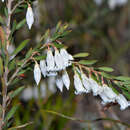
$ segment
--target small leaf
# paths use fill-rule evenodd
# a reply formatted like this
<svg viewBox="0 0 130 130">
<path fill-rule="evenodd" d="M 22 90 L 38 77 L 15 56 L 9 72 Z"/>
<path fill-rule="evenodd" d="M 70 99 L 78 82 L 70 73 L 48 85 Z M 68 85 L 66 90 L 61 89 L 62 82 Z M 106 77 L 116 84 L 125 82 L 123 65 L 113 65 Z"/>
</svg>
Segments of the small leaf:
<svg viewBox="0 0 130 130">
<path fill-rule="evenodd" d="M 80 60 L 79 63 L 85 65 L 91 65 L 96 63 L 98 61 L 96 60 Z"/>
<path fill-rule="evenodd" d="M 24 19 L 18 23 L 16 27 L 16 30 L 20 29 L 26 22 L 26 19 Z"/>
<path fill-rule="evenodd" d="M 117 80 L 124 81 L 130 81 L 130 77 L 123 76 L 119 76 L 114 78 Z"/>
<path fill-rule="evenodd" d="M 82 57 L 86 57 L 90 54 L 88 53 L 80 53 L 76 54 L 72 57 L 77 58 Z"/>
<path fill-rule="evenodd" d="M 99 73 L 104 77 L 109 79 L 113 79 L 115 77 L 111 75 L 104 72 Z"/>
<path fill-rule="evenodd" d="M 98 67 L 98 69 L 104 71 L 108 72 L 112 72 L 115 71 L 111 68 L 109 67 Z"/>
<path fill-rule="evenodd" d="M 11 93 L 10 98 L 13 98 L 19 94 L 24 88 L 25 87 L 21 87 L 15 90 L 15 91 Z"/>
<path fill-rule="evenodd" d="M 128 92 L 123 90 L 123 94 L 128 98 L 129 101 L 130 99 L 130 92 Z"/>
<path fill-rule="evenodd" d="M 3 73 L 3 61 L 1 57 L 0 58 L 0 77 Z"/>
<path fill-rule="evenodd" d="M 29 41 L 29 39 L 25 40 L 24 40 L 15 50 L 12 55 L 16 55 L 26 46 Z"/>
<path fill-rule="evenodd" d="M 46 58 L 46 56 L 44 55 L 42 56 L 37 56 L 33 58 L 36 60 L 42 60 Z"/>
<path fill-rule="evenodd" d="M 5 119 L 5 121 L 7 121 L 12 118 L 19 106 L 20 105 L 16 105 L 14 106 L 13 106 L 11 110 L 7 113 L 7 115 Z"/>
<path fill-rule="evenodd" d="M 61 48 L 66 47 L 62 44 L 56 43 L 53 43 L 55 47 L 60 49 Z"/>
</svg>

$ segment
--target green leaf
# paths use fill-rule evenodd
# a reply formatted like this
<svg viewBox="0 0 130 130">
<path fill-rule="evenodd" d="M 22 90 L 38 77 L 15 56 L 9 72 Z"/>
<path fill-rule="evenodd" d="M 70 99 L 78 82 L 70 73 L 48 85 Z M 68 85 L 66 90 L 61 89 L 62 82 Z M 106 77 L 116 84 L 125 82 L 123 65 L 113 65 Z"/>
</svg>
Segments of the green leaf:
<svg viewBox="0 0 130 130">
<path fill-rule="evenodd" d="M 96 63 L 98 61 L 96 60 L 80 60 L 79 63 L 85 65 L 92 65 Z"/>
<path fill-rule="evenodd" d="M 104 71 L 108 72 L 112 72 L 115 71 L 111 68 L 109 67 L 98 67 L 98 69 Z"/>
<path fill-rule="evenodd" d="M 3 73 L 3 61 L 1 57 L 0 58 L 0 77 Z"/>
<path fill-rule="evenodd" d="M 0 23 L 3 24 L 4 24 L 4 21 L 2 17 L 0 15 Z"/>
<path fill-rule="evenodd" d="M 99 73 L 104 77 L 109 79 L 113 79 L 115 77 L 111 75 L 104 72 Z"/>
<path fill-rule="evenodd" d="M 16 96 L 22 91 L 23 91 L 24 87 L 19 87 L 19 88 L 12 92 L 10 96 L 10 98 L 14 98 Z"/>
<path fill-rule="evenodd" d="M 5 121 L 7 121 L 12 118 L 19 106 L 20 105 L 17 105 L 13 106 L 9 112 L 8 112 L 6 116 Z"/>
<path fill-rule="evenodd" d="M 90 54 L 88 53 L 80 53 L 76 54 L 72 57 L 77 58 L 82 57 L 86 57 Z"/>
<path fill-rule="evenodd" d="M 26 22 L 26 19 L 24 19 L 18 23 L 16 27 L 16 30 L 20 29 Z"/>
<path fill-rule="evenodd" d="M 34 59 L 37 60 L 42 60 L 46 58 L 46 55 L 42 55 L 44 56 L 35 56 Z"/>
<path fill-rule="evenodd" d="M 130 92 L 128 92 L 123 90 L 123 94 L 128 98 L 129 101 L 130 99 Z"/>
<path fill-rule="evenodd" d="M 55 47 L 60 49 L 61 48 L 66 47 L 62 44 L 56 43 L 53 43 Z"/>
<path fill-rule="evenodd" d="M 114 78 L 117 80 L 124 81 L 130 81 L 130 77 L 123 76 L 119 76 Z"/>
<path fill-rule="evenodd" d="M 15 50 L 12 54 L 12 55 L 16 55 L 28 44 L 29 40 L 29 39 L 25 40 L 24 40 Z"/>
</svg>

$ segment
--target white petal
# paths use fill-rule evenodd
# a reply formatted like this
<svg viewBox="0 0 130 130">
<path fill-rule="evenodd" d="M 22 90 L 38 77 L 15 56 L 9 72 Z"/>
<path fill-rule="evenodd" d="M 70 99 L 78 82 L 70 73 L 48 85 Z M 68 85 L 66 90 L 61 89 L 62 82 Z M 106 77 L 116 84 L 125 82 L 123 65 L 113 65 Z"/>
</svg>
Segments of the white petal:
<svg viewBox="0 0 130 130">
<path fill-rule="evenodd" d="M 64 70 L 62 75 L 62 79 L 64 84 L 67 89 L 68 90 L 69 90 L 70 82 L 69 76 L 66 70 Z"/>
<path fill-rule="evenodd" d="M 81 74 L 82 82 L 85 88 L 87 93 L 89 93 L 91 90 L 91 85 L 88 78 L 87 78 L 85 74 L 81 73 L 83 74 Z"/>
<path fill-rule="evenodd" d="M 45 78 L 47 74 L 47 70 L 45 60 L 41 60 L 40 63 L 40 68 L 42 73 Z"/>
<path fill-rule="evenodd" d="M 91 78 L 89 78 L 89 83 L 90 81 L 92 91 L 94 96 L 96 96 L 102 92 L 103 90 L 103 88 L 97 84 L 97 82 Z"/>
<path fill-rule="evenodd" d="M 51 50 L 48 50 L 47 53 L 46 61 L 47 65 L 47 71 L 53 71 L 55 68 L 55 64 L 53 55 Z"/>
<path fill-rule="evenodd" d="M 38 85 L 41 79 L 41 71 L 39 65 L 36 63 L 34 67 L 34 78 L 36 82 L 37 86 Z"/>
<path fill-rule="evenodd" d="M 57 76 L 57 72 L 53 71 L 51 71 L 47 73 L 48 78 L 49 77 L 53 76 Z"/>
<path fill-rule="evenodd" d="M 63 90 L 63 82 L 61 78 L 59 77 L 57 77 L 56 80 L 56 85 L 58 89 L 62 92 Z"/>
<path fill-rule="evenodd" d="M 119 94 L 116 99 L 117 102 L 120 106 L 121 111 L 122 110 L 126 109 L 129 105 L 129 103 L 126 99 L 122 94 Z"/>
<path fill-rule="evenodd" d="M 57 92 L 56 91 L 55 81 L 56 81 L 55 77 L 49 77 L 47 81 L 48 85 L 48 89 L 53 93 Z"/>
<path fill-rule="evenodd" d="M 55 52 L 55 60 L 56 66 L 58 70 L 62 70 L 64 66 L 63 67 L 63 62 L 62 57 L 57 49 Z"/>
<path fill-rule="evenodd" d="M 26 17 L 27 24 L 29 28 L 30 30 L 32 26 L 32 25 L 34 22 L 34 15 L 31 7 L 29 6 L 27 10 Z"/>
<path fill-rule="evenodd" d="M 100 6 L 101 5 L 103 1 L 101 0 L 94 0 L 97 5 Z"/>
<path fill-rule="evenodd" d="M 4 0 L 1 1 L 4 2 Z"/>
<path fill-rule="evenodd" d="M 117 4 L 117 0 L 108 0 L 108 2 L 109 8 L 113 10 L 116 6 Z"/>
<path fill-rule="evenodd" d="M 75 92 L 76 96 L 77 94 L 86 93 L 86 92 L 85 88 L 84 88 L 80 78 L 77 73 L 76 75 L 75 73 L 74 78 L 74 84 L 76 91 Z"/>
</svg>

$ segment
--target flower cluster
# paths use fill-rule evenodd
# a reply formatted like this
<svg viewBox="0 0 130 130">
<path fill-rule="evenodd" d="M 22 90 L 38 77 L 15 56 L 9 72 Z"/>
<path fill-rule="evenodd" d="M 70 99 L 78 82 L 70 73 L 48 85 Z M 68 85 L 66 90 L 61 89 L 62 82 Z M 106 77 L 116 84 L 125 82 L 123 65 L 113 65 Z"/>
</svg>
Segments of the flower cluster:
<svg viewBox="0 0 130 130">
<path fill-rule="evenodd" d="M 114 102 L 112 103 L 116 102 L 120 105 L 120 109 L 123 110 L 130 106 L 130 102 L 126 100 L 126 98 L 121 94 L 117 94 L 112 90 L 113 89 L 109 87 L 105 84 L 102 86 L 99 85 L 96 81 L 91 78 L 89 78 L 82 72 L 81 71 L 79 75 L 76 71 L 74 77 L 74 82 L 75 90 L 76 88 L 75 94 L 87 93 L 92 92 L 94 96 L 100 95 L 98 96 L 100 96 L 102 100 L 102 104 L 105 105 L 108 103 Z"/>
<path fill-rule="evenodd" d="M 49 48 L 47 51 L 47 55 L 45 60 L 41 60 L 40 62 L 40 66 L 36 61 L 36 63 L 34 67 L 34 78 L 37 84 L 38 85 L 41 79 L 41 72 L 44 77 L 57 76 L 57 82 L 56 83 L 58 87 L 61 91 L 63 90 L 59 87 L 59 83 L 58 81 L 62 81 L 68 90 L 69 88 L 70 82 L 69 77 L 67 73 L 66 68 L 72 64 L 71 62 L 73 59 L 73 58 L 64 48 L 60 49 L 60 52 L 56 47 L 55 49 L 54 56 L 52 50 Z M 62 77 L 61 75 L 62 79 L 61 77 L 62 80 L 58 80 L 60 76 L 59 77 L 58 72 L 59 72 L 62 71 Z"/>
</svg>

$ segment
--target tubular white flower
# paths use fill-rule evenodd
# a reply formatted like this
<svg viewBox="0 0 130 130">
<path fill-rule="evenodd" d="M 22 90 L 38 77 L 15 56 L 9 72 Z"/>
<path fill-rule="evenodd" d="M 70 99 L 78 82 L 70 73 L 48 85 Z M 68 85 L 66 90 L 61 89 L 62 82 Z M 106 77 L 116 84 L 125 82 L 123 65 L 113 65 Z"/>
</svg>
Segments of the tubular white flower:
<svg viewBox="0 0 130 130">
<path fill-rule="evenodd" d="M 56 85 L 58 89 L 62 92 L 63 92 L 63 82 L 61 78 L 59 77 L 57 77 L 56 80 Z"/>
<path fill-rule="evenodd" d="M 34 78 L 36 82 L 37 86 L 38 85 L 41 79 L 41 71 L 39 65 L 36 63 L 34 67 Z"/>
<path fill-rule="evenodd" d="M 60 51 L 61 56 L 62 56 L 64 68 L 65 68 L 71 65 L 70 59 L 71 60 L 73 60 L 73 58 L 63 47 Z"/>
<path fill-rule="evenodd" d="M 4 2 L 4 0 L 1 1 Z"/>
<path fill-rule="evenodd" d="M 55 77 L 53 76 L 54 77 L 49 77 L 47 81 L 48 85 L 48 89 L 53 93 L 57 92 L 56 91 L 55 81 L 56 81 Z"/>
<path fill-rule="evenodd" d="M 42 99 L 43 98 L 45 98 L 47 93 L 46 90 L 46 85 L 44 81 L 43 80 L 40 84 L 40 90 Z"/>
<path fill-rule="evenodd" d="M 102 0 L 94 0 L 97 5 L 99 6 L 104 2 Z"/>
<path fill-rule="evenodd" d="M 53 55 L 51 50 L 48 50 L 47 53 L 46 61 L 47 65 L 47 71 L 53 71 L 55 68 L 55 63 Z"/>
<path fill-rule="evenodd" d="M 83 72 L 81 75 L 82 82 L 86 90 L 86 93 L 89 93 L 91 90 L 91 83 L 90 85 L 89 80 Z"/>
<path fill-rule="evenodd" d="M 55 49 L 55 58 L 54 56 L 56 65 L 57 70 L 62 70 L 63 68 L 63 62 L 62 57 L 57 49 L 56 51 Z"/>
<path fill-rule="evenodd" d="M 113 88 L 111 88 L 106 85 L 104 85 L 103 88 L 103 92 L 106 96 L 111 102 L 115 102 L 115 100 L 117 96 L 117 94 L 111 89 Z"/>
<path fill-rule="evenodd" d="M 33 87 L 33 97 L 34 99 L 38 99 L 39 92 L 38 91 L 38 87 Z"/>
<path fill-rule="evenodd" d="M 40 63 L 40 68 L 42 73 L 45 78 L 47 74 L 47 69 L 45 60 L 41 60 Z"/>
<path fill-rule="evenodd" d="M 75 73 L 74 78 L 74 85 L 76 90 L 75 93 L 77 95 L 82 93 L 86 93 L 86 92 L 85 88 L 84 88 L 80 78 L 78 74 Z"/>
<path fill-rule="evenodd" d="M 48 78 L 49 77 L 53 76 L 57 76 L 57 72 L 53 71 L 51 71 L 47 73 Z"/>
<path fill-rule="evenodd" d="M 70 82 L 69 76 L 66 70 L 64 70 L 62 75 L 62 79 L 64 84 L 67 89 L 68 90 L 69 90 Z"/>
<path fill-rule="evenodd" d="M 120 109 L 123 110 L 130 106 L 129 102 L 127 101 L 125 97 L 121 94 L 119 94 L 116 98 L 117 103 L 120 105 Z"/>
<path fill-rule="evenodd" d="M 96 96 L 100 94 L 103 90 L 101 86 L 98 85 L 96 81 L 91 78 L 89 78 L 89 83 L 90 81 L 92 91 L 94 96 Z"/>
<path fill-rule="evenodd" d="M 31 7 L 29 6 L 28 5 L 26 16 L 26 21 L 29 28 L 30 30 L 32 26 L 32 25 L 34 22 L 34 15 Z"/>
</svg>

